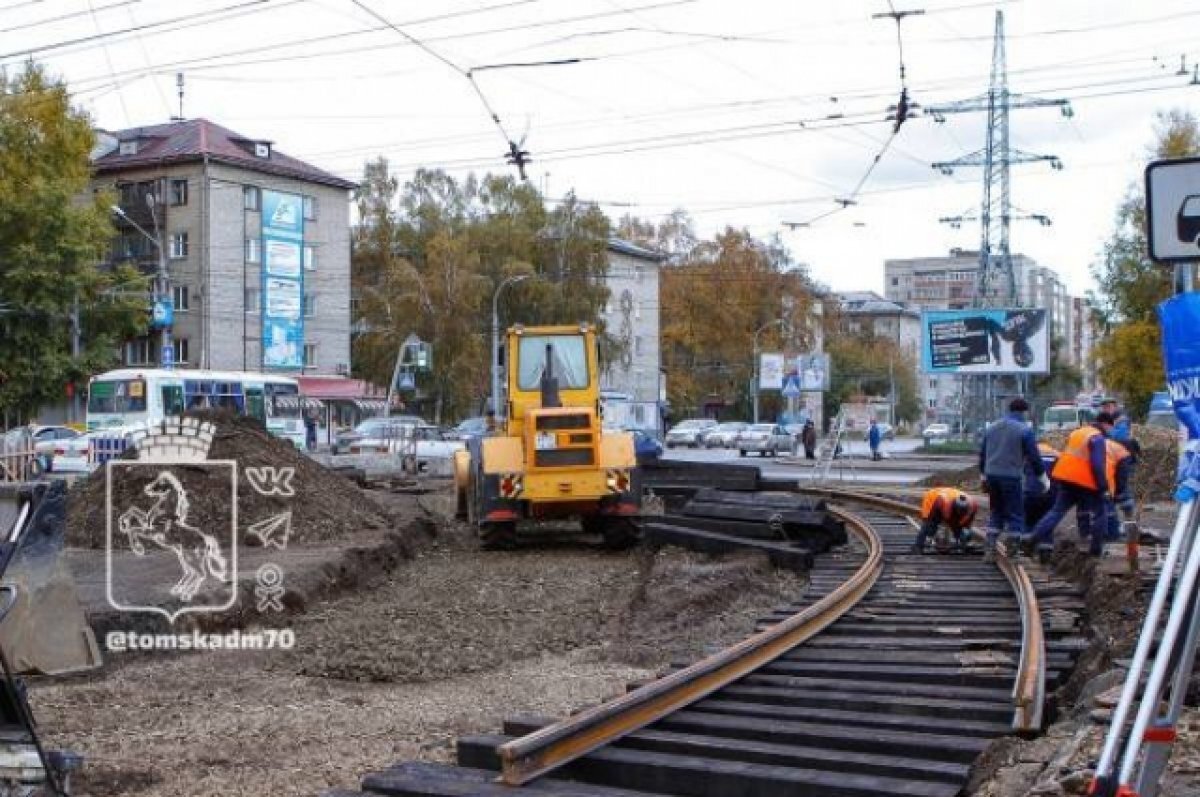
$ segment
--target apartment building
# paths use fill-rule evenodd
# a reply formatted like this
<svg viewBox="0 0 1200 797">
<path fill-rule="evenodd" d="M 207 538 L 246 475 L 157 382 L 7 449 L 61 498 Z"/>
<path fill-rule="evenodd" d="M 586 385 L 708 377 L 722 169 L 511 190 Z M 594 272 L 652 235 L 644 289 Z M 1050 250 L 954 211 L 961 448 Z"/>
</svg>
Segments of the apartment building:
<svg viewBox="0 0 1200 797">
<path fill-rule="evenodd" d="M 623 353 L 616 361 L 608 363 L 600 381 L 603 390 L 627 395 L 634 402 L 644 403 L 665 401 L 665 386 L 661 372 L 660 339 L 660 268 L 667 256 L 619 238 L 611 238 L 608 243 L 608 271 L 605 282 L 610 292 L 603 314 L 609 333 L 622 343 Z"/>
<path fill-rule="evenodd" d="M 356 185 L 277 150 L 272 141 L 244 136 L 205 119 L 193 119 L 118 131 L 98 131 L 98 146 L 93 155 L 93 190 L 112 190 L 122 211 L 113 218 L 119 230 L 110 258 L 112 263 L 132 262 L 151 275 L 158 265 L 157 237 L 165 251 L 173 301 L 174 361 L 178 366 L 234 370 L 269 370 L 297 374 L 348 374 L 350 370 L 350 193 Z M 163 359 L 154 333 L 126 342 L 122 356 L 126 365 L 156 365 Z M 270 232 L 281 217 L 293 223 L 294 241 L 281 244 Z M 290 251 L 287 265 L 295 272 L 281 280 L 273 271 Z M 264 320 L 273 345 L 264 346 Z"/>
</svg>

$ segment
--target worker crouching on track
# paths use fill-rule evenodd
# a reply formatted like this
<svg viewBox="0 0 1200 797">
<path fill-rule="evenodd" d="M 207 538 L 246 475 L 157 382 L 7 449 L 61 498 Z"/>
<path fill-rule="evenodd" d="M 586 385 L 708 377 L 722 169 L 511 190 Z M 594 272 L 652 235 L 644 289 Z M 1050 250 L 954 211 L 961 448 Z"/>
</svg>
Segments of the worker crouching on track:
<svg viewBox="0 0 1200 797">
<path fill-rule="evenodd" d="M 1076 507 L 1080 534 L 1091 538 L 1089 554 L 1099 557 L 1102 552 L 1104 535 L 1107 527 L 1105 506 L 1111 495 L 1116 483 L 1116 461 L 1109 458 L 1107 438 L 1113 427 L 1114 419 L 1110 413 L 1100 412 L 1092 424 L 1077 429 L 1071 433 L 1050 477 L 1057 485 L 1057 495 L 1051 509 L 1038 523 L 1033 532 L 1040 560 L 1047 563 L 1053 550 L 1053 532 L 1072 507 Z M 1127 479 L 1128 467 L 1123 470 Z"/>
<path fill-rule="evenodd" d="M 922 525 L 912 548 L 913 553 L 923 554 L 928 541 L 935 537 L 941 524 L 945 523 L 953 536 L 956 550 L 965 550 L 966 544 L 970 537 L 970 531 L 977 513 L 977 502 L 965 492 L 954 488 L 942 487 L 927 491 L 922 501 L 921 512 Z"/>
</svg>

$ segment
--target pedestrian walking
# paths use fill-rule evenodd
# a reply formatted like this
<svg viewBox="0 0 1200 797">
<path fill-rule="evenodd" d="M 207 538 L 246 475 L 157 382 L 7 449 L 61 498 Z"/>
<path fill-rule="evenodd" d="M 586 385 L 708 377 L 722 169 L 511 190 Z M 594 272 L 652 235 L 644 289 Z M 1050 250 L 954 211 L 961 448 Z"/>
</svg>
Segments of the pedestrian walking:
<svg viewBox="0 0 1200 797">
<path fill-rule="evenodd" d="M 1016 397 L 1010 403 L 1007 415 L 991 424 L 986 430 L 982 438 L 979 457 L 979 466 L 990 502 L 990 507 L 985 558 L 990 561 L 994 556 L 995 545 L 1003 532 L 1021 538 L 1026 532 L 1024 511 L 1023 480 L 1027 468 L 1031 470 L 1034 476 L 1040 478 L 1045 472 L 1033 431 L 1024 418 L 1030 407 L 1024 398 Z"/>
<path fill-rule="evenodd" d="M 955 488 L 947 487 L 928 489 L 923 498 L 920 515 L 922 524 L 912 548 L 912 553 L 923 554 L 927 543 L 931 538 L 935 538 L 940 526 L 944 523 L 950 530 L 956 550 L 965 550 L 977 512 L 977 502 L 968 494 Z"/>
<path fill-rule="evenodd" d="M 313 452 L 317 446 L 317 429 L 318 421 L 315 409 L 309 409 L 304 412 L 303 419 L 306 437 L 306 449 Z"/>
<path fill-rule="evenodd" d="M 1044 562 L 1049 562 L 1053 547 L 1053 533 L 1070 508 L 1077 508 L 1077 519 L 1080 535 L 1090 537 L 1089 554 L 1099 557 L 1102 552 L 1103 539 L 1107 526 L 1106 499 L 1110 498 L 1116 481 L 1117 459 L 1110 459 L 1106 437 L 1112 430 L 1115 419 L 1110 413 L 1101 411 L 1093 423 L 1075 430 L 1071 434 L 1051 474 L 1052 481 L 1057 482 L 1058 490 L 1054 504 L 1033 530 L 1039 559 Z"/>
<path fill-rule="evenodd" d="M 814 422 L 811 420 L 807 420 L 804 425 L 801 434 L 801 441 L 805 451 L 805 458 L 809 460 L 815 459 L 815 455 L 817 443 L 817 436 Z"/>
<path fill-rule="evenodd" d="M 871 452 L 871 457 L 873 461 L 881 460 L 880 447 L 882 440 L 882 433 L 877 421 L 871 419 L 867 435 L 868 442 Z"/>
</svg>

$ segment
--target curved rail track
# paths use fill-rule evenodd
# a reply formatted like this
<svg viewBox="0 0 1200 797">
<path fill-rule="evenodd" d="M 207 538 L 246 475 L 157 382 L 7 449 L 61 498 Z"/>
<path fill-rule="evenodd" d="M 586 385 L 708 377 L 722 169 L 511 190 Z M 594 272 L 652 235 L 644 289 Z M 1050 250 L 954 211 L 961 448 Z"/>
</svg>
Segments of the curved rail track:
<svg viewBox="0 0 1200 797">
<path fill-rule="evenodd" d="M 564 720 L 520 716 L 505 721 L 503 734 L 460 738 L 457 767 L 424 763 L 404 763 L 364 778 L 362 792 L 329 792 L 326 797 L 377 794 L 435 797 L 512 794 L 514 790 L 568 797 L 632 797 L 644 794 L 816 797 L 955 796 L 966 784 L 972 764 L 995 739 L 1015 731 L 1034 732 L 1041 727 L 1046 693 L 1070 670 L 1082 642 L 1074 635 L 1079 599 L 1072 587 L 1040 577 L 1038 584 L 1020 565 L 1002 558 L 993 566 L 977 555 L 912 556 L 914 506 L 869 494 L 826 490 L 822 497 L 840 502 L 828 510 L 845 522 L 852 543 L 817 559 L 805 597 L 760 619 L 758 633 L 734 646 Z"/>
</svg>

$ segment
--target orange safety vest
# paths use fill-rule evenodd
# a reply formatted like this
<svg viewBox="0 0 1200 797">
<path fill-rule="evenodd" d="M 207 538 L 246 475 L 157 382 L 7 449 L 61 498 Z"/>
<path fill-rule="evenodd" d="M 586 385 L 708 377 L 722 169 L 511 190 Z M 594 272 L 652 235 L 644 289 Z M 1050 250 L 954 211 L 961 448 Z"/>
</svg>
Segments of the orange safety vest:
<svg viewBox="0 0 1200 797">
<path fill-rule="evenodd" d="M 1116 492 L 1116 472 L 1120 462 L 1129 457 L 1130 453 L 1124 446 L 1117 442 L 1107 438 L 1105 441 L 1106 448 L 1105 469 L 1110 491 Z"/>
<path fill-rule="evenodd" d="M 1103 434 L 1093 426 L 1089 425 L 1077 429 L 1072 432 L 1052 471 L 1053 478 L 1091 490 L 1098 489 L 1091 465 L 1088 448 L 1091 437 Z"/>
<path fill-rule="evenodd" d="M 938 500 L 942 499 L 947 510 L 951 507 L 956 499 L 962 496 L 967 498 L 972 512 L 974 508 L 974 503 L 969 495 L 958 489 L 949 487 L 932 488 L 926 492 L 921 507 L 921 518 L 925 520 L 929 519 Z"/>
</svg>

